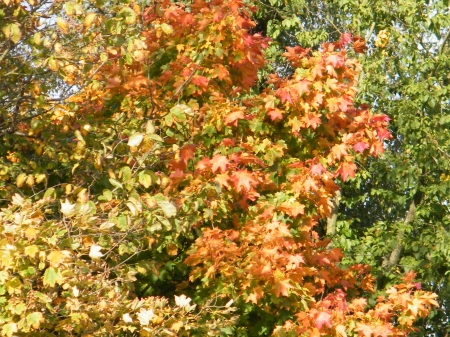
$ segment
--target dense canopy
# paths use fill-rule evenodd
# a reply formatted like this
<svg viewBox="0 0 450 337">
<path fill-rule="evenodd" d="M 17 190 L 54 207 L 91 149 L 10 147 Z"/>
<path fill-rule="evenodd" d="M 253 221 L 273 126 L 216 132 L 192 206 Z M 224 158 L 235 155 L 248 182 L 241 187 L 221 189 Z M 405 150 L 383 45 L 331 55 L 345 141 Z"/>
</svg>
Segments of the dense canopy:
<svg viewBox="0 0 450 337">
<path fill-rule="evenodd" d="M 395 8 L 384 2 L 271 0 L 119 1 L 1 0 L 0 5 L 0 293 L 0 333 L 5 336 L 396 336 L 428 332 L 445 333 L 448 265 L 447 232 L 448 139 L 444 130 L 447 120 L 447 79 L 448 2 L 404 1 Z"/>
</svg>

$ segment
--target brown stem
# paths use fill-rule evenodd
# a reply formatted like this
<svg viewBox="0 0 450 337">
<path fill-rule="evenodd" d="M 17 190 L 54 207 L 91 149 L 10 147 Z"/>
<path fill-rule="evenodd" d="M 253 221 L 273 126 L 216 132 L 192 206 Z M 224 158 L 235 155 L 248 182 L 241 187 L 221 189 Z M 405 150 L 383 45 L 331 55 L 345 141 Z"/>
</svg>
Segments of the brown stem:
<svg viewBox="0 0 450 337">
<path fill-rule="evenodd" d="M 406 216 L 403 224 L 397 233 L 396 244 L 389 257 L 389 259 L 385 259 L 382 264 L 382 267 L 385 272 L 390 272 L 391 268 L 397 265 L 400 259 L 403 249 L 403 241 L 405 233 L 405 230 L 408 224 L 414 220 L 415 211 L 416 209 L 416 205 L 414 199 L 413 199 L 410 204 L 408 212 Z"/>
</svg>

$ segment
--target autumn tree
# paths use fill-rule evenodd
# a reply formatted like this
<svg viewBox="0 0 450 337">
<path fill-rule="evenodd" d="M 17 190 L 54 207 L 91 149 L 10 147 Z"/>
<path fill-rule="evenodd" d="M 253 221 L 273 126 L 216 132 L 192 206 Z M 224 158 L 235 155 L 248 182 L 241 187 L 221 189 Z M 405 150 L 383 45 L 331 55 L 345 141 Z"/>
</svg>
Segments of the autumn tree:
<svg viewBox="0 0 450 337">
<path fill-rule="evenodd" d="M 342 265 L 343 253 L 318 233 L 320 222 L 331 216 L 340 181 L 344 182 L 357 177 L 357 163 L 382 155 L 384 142 L 392 136 L 387 129 L 389 118 L 354 102 L 362 65 L 352 56 L 355 40 L 346 33 L 314 50 L 291 45 L 282 55 L 291 71 L 270 73 L 264 88 L 256 85 L 263 74 L 272 41 L 258 32 L 251 18 L 256 8 L 239 0 L 174 3 L 165 0 L 149 2 L 26 2 L 3 1 L 1 5 L 3 57 L 0 69 L 3 75 L 13 75 L 4 85 L 2 106 L 2 192 L 4 207 L 1 211 L 0 314 L 1 333 L 6 336 L 40 335 L 245 336 L 267 335 L 290 336 L 372 336 L 405 335 L 414 330 L 413 323 L 437 304 L 433 293 L 422 290 L 411 271 L 370 304 L 375 279 L 367 264 Z"/>
<path fill-rule="evenodd" d="M 377 287 L 381 291 L 398 281 L 404 272 L 412 269 L 416 271 L 423 286 L 438 292 L 442 307 L 421 323 L 422 333 L 445 334 L 447 327 L 449 289 L 447 273 L 448 267 L 448 251 L 445 244 L 448 232 L 448 181 L 448 139 L 446 129 L 448 114 L 448 102 L 447 98 L 449 61 L 446 55 L 449 40 L 448 1 L 418 1 L 410 0 L 398 2 L 376 1 L 372 2 L 346 1 L 258 1 L 258 29 L 277 42 L 272 45 L 271 56 L 273 69 L 285 69 L 289 74 L 292 70 L 283 66 L 280 57 L 285 47 L 296 44 L 316 48 L 325 40 L 335 41 L 342 33 L 351 33 L 354 54 L 361 62 L 364 71 L 360 75 L 358 102 L 370 104 L 373 110 L 390 116 L 389 129 L 393 138 L 386 141 L 386 151 L 383 156 L 358 162 L 361 169 L 354 180 L 345 184 L 334 215 L 328 222 L 329 236 L 333 238 L 333 245 L 345 250 L 345 263 L 365 262 L 371 265 L 377 277 Z M 327 225 L 323 220 L 322 225 L 325 234 Z"/>
</svg>

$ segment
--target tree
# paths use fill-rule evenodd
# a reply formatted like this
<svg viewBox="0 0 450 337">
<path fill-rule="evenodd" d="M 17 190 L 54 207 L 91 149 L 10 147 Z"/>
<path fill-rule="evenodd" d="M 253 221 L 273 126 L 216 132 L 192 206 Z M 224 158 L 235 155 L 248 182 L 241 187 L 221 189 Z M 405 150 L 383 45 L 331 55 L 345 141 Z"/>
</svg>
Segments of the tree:
<svg viewBox="0 0 450 337">
<path fill-rule="evenodd" d="M 449 61 L 447 55 L 449 35 L 448 1 L 406 1 L 398 2 L 374 1 L 370 2 L 348 1 L 294 1 L 258 1 L 258 28 L 277 41 L 272 50 L 272 60 L 278 62 L 284 46 L 296 44 L 316 48 L 322 40 L 334 40 L 343 33 L 347 33 L 357 54 L 367 49 L 366 53 L 358 57 L 363 67 L 357 102 L 370 104 L 375 112 L 387 114 L 390 118 L 389 129 L 393 138 L 386 142 L 386 152 L 380 157 L 358 162 L 362 169 L 353 181 L 343 185 L 342 197 L 336 208 L 336 221 L 328 221 L 336 233 L 333 237 L 333 245 L 344 250 L 346 263 L 365 262 L 370 264 L 377 275 L 377 286 L 380 291 L 399 280 L 404 271 L 415 270 L 423 286 L 438 292 L 441 305 L 428 319 L 421 322 L 422 334 L 446 335 L 449 293 L 446 272 L 448 268 L 448 251 L 445 243 L 448 236 L 448 181 L 448 139 L 446 129 L 449 108 L 447 98 Z M 275 69 L 283 68 L 278 64 Z"/>
<path fill-rule="evenodd" d="M 0 322 L 2 335 L 93 335 L 194 336 L 215 335 L 367 335 L 408 334 L 414 321 L 427 315 L 437 296 L 420 288 L 412 271 L 369 306 L 374 279 L 365 265 L 341 266 L 342 250 L 333 247 L 317 233 L 318 223 L 332 214 L 332 201 L 339 189 L 336 180 L 346 181 L 356 175 L 356 163 L 383 153 L 383 141 L 389 137 L 387 116 L 354 104 L 360 67 L 358 60 L 348 57 L 348 35 L 341 35 L 339 42 L 325 43 L 319 52 L 292 46 L 283 54 L 293 72 L 287 77 L 272 73 L 263 92 L 254 86 L 264 65 L 268 39 L 253 31 L 256 25 L 250 18 L 255 8 L 238 1 L 196 1 L 186 4 L 157 1 L 147 5 L 137 2 L 2 2 L 2 43 L 9 48 L 4 52 L 0 71 L 18 76 L 4 90 L 6 97 L 1 107 L 4 122 L 2 167 L 4 207 L 1 211 Z"/>
</svg>

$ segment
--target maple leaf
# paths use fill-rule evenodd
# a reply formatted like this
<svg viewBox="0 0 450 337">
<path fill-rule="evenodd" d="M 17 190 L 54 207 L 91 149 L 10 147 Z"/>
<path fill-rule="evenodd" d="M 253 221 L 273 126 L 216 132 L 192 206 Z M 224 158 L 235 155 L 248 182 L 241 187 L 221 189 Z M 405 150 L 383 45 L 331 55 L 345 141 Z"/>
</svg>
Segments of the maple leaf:
<svg viewBox="0 0 450 337">
<path fill-rule="evenodd" d="M 202 76 L 196 76 L 192 78 L 192 83 L 196 85 L 198 87 L 202 87 L 206 89 L 208 85 L 208 79 L 206 77 Z"/>
<path fill-rule="evenodd" d="M 194 154 L 196 149 L 196 145 L 190 144 L 186 144 L 188 145 L 183 146 L 181 150 L 180 151 L 180 156 L 184 163 L 187 164 L 189 159 L 194 159 Z"/>
<path fill-rule="evenodd" d="M 315 179 L 311 177 L 307 177 L 307 178 L 304 182 L 304 189 L 307 193 L 308 192 L 311 190 L 315 191 L 318 190 L 318 185 L 317 187 L 316 181 Z"/>
<path fill-rule="evenodd" d="M 335 144 L 331 150 L 331 154 L 334 159 L 341 160 L 342 157 L 348 155 L 347 149 L 347 145 L 345 144 Z"/>
<path fill-rule="evenodd" d="M 304 95 L 302 94 L 304 93 L 308 93 L 310 92 L 309 87 L 311 84 L 311 82 L 305 79 L 302 79 L 302 80 L 296 83 L 294 87 L 300 96 Z"/>
<path fill-rule="evenodd" d="M 348 178 L 349 177 L 354 178 L 356 173 L 357 167 L 353 162 L 345 162 L 343 163 L 342 163 L 336 173 L 339 175 L 341 175 L 343 181 L 345 182 Z"/>
<path fill-rule="evenodd" d="M 228 174 L 218 174 L 220 175 L 216 175 L 216 177 L 214 179 L 216 182 L 220 184 L 220 186 L 229 187 L 230 187 L 229 182 L 229 178 Z"/>
<path fill-rule="evenodd" d="M 318 329 L 322 329 L 322 328 L 324 325 L 329 328 L 331 328 L 332 327 L 331 316 L 328 312 L 324 312 L 322 311 L 316 316 L 315 320 L 315 324 Z"/>
<path fill-rule="evenodd" d="M 222 171 L 220 172 L 225 172 L 229 163 L 229 161 L 227 157 L 222 155 L 215 155 L 211 160 L 210 162 L 212 163 L 212 171 L 215 172 L 219 169 Z"/>
<path fill-rule="evenodd" d="M 318 125 L 322 124 L 321 115 L 319 114 L 306 114 L 302 119 L 302 120 L 305 124 L 307 127 L 311 127 L 314 129 L 316 129 Z"/>
<path fill-rule="evenodd" d="M 279 109 L 270 109 L 267 113 L 271 119 L 273 121 L 277 120 L 281 120 L 283 117 L 283 111 Z"/>
<path fill-rule="evenodd" d="M 295 203 L 283 202 L 278 208 L 291 216 L 295 218 L 296 217 L 300 214 L 304 214 L 304 212 L 305 206 L 301 204 L 297 203 Z"/>
<path fill-rule="evenodd" d="M 339 42 L 341 46 L 347 46 L 352 40 L 352 34 L 348 32 L 344 33 L 342 33 L 340 37 L 340 41 Z"/>
<path fill-rule="evenodd" d="M 354 36 L 353 39 L 353 48 L 356 53 L 365 53 L 365 52 L 368 48 L 365 41 L 362 37 L 356 36 Z"/>
<path fill-rule="evenodd" d="M 277 94 L 280 98 L 282 103 L 284 103 L 287 101 L 292 104 L 293 103 L 292 98 L 289 92 L 290 91 L 285 88 L 279 88 L 276 92 L 276 96 Z"/>
<path fill-rule="evenodd" d="M 248 191 L 252 189 L 252 186 L 256 185 L 259 182 L 252 176 L 254 175 L 250 172 L 245 170 L 241 170 L 233 173 L 232 177 L 231 175 L 231 179 L 235 186 L 235 190 L 239 193 L 242 189 L 246 189 Z"/>
<path fill-rule="evenodd" d="M 365 149 L 369 148 L 369 146 L 366 142 L 360 141 L 362 142 L 359 142 L 353 145 L 353 149 L 358 152 L 363 153 Z"/>
<path fill-rule="evenodd" d="M 269 96 L 264 97 L 263 101 L 266 103 L 265 106 L 266 109 L 272 109 L 276 107 L 276 97 L 272 95 L 267 95 Z"/>
<path fill-rule="evenodd" d="M 333 68 L 335 68 L 342 67 L 344 64 L 344 60 L 342 56 L 338 54 L 331 54 L 333 55 L 329 55 L 326 59 L 326 63 L 329 65 L 333 66 Z"/>
<path fill-rule="evenodd" d="M 130 77 L 124 86 L 124 88 L 128 90 L 131 89 L 138 89 L 142 87 L 147 87 L 148 85 L 148 78 L 142 75 L 139 75 L 137 76 Z"/>
<path fill-rule="evenodd" d="M 377 134 L 380 139 L 381 140 L 385 139 L 389 139 L 391 136 L 390 132 L 387 129 L 383 128 L 377 128 L 376 130 Z"/>
<path fill-rule="evenodd" d="M 294 254 L 296 255 L 290 255 L 288 261 L 296 266 L 298 266 L 305 263 L 304 257 L 303 256 L 299 254 Z"/>
<path fill-rule="evenodd" d="M 326 170 L 323 166 L 323 165 L 319 163 L 320 164 L 316 164 L 312 165 L 310 170 L 311 174 L 316 174 L 320 176 L 324 172 L 326 172 Z"/>
<path fill-rule="evenodd" d="M 365 324 L 359 323 L 357 323 L 356 326 L 355 331 L 357 331 L 365 337 L 371 337 L 372 335 L 373 330 L 371 326 Z"/>
<path fill-rule="evenodd" d="M 241 119 L 245 119 L 245 117 L 244 113 L 240 110 L 239 110 L 229 114 L 225 117 L 224 122 L 226 125 L 233 126 L 237 126 L 238 120 Z"/>
<path fill-rule="evenodd" d="M 280 298 L 280 294 L 283 296 L 289 296 L 289 289 L 294 288 L 293 284 L 292 286 L 289 279 L 283 279 L 285 280 L 280 280 L 275 282 L 274 287 L 275 295 Z"/>
</svg>

